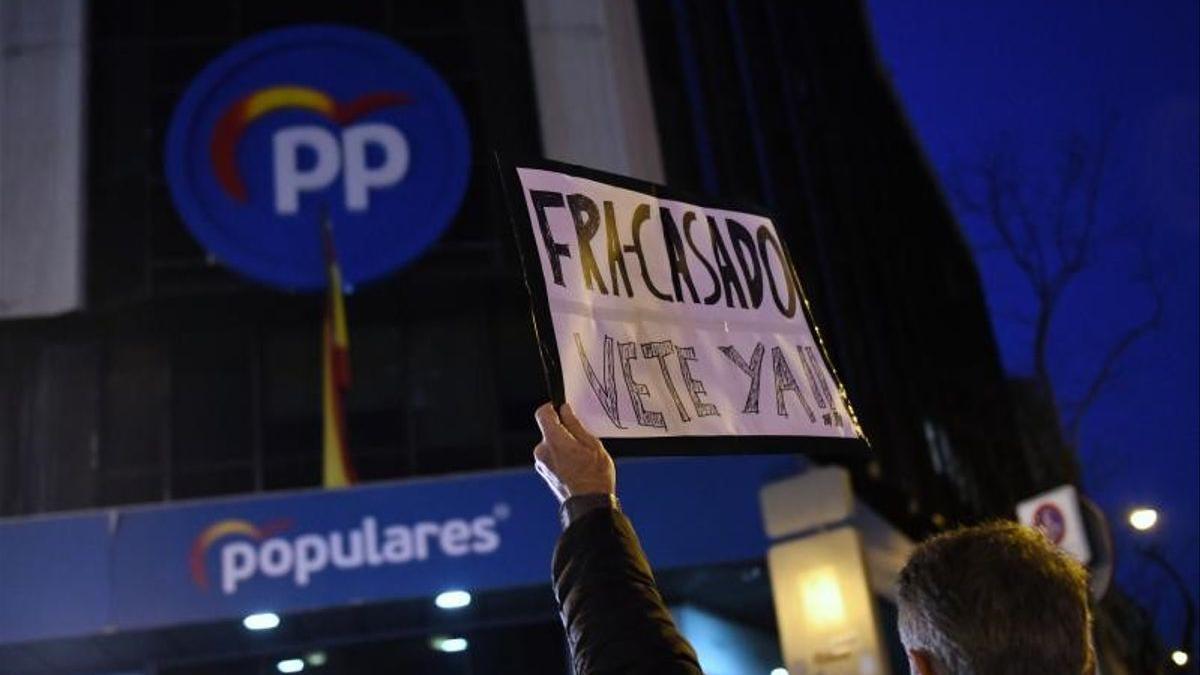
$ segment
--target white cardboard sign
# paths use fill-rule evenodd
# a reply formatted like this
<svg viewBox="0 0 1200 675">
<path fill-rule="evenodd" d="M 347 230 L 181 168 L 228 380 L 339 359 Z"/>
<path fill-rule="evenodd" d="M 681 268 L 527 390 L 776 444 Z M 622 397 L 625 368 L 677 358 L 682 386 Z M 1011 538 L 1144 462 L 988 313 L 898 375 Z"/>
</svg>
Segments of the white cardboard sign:
<svg viewBox="0 0 1200 675">
<path fill-rule="evenodd" d="M 611 439 L 707 438 L 715 442 L 671 446 L 667 451 L 695 452 L 792 451 L 814 449 L 810 443 L 733 444 L 719 437 L 850 440 L 861 444 L 861 433 L 844 391 L 810 322 L 807 303 L 779 232 L 769 216 L 702 205 L 666 197 L 661 187 L 572 167 L 516 167 L 509 188 L 517 233 L 552 396 L 566 401 L 597 435 Z"/>
</svg>

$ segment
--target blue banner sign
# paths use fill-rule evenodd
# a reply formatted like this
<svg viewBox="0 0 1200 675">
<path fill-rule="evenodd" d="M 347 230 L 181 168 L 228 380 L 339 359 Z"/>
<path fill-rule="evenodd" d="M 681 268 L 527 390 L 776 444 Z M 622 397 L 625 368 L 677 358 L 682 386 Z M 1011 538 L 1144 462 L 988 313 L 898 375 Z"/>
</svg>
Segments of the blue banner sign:
<svg viewBox="0 0 1200 675">
<path fill-rule="evenodd" d="M 375 279 L 415 259 L 439 237 L 458 209 L 467 185 L 470 155 L 466 120 L 447 83 L 421 58 L 386 37 L 344 26 L 304 26 L 271 31 L 238 44 L 204 69 L 189 86 L 174 113 L 167 136 L 165 170 L 176 208 L 195 237 L 217 258 L 256 280 L 287 289 L 324 288 L 327 279 L 321 229 L 325 216 L 332 222 L 335 247 L 347 284 Z"/>
<path fill-rule="evenodd" d="M 36 517 L 22 520 L 0 521 L 0 643 L 19 642 L 50 637 L 99 633 L 110 617 L 109 558 L 109 534 L 107 513 L 69 517 Z"/>
<path fill-rule="evenodd" d="M 114 632 L 237 618 L 259 611 L 289 612 L 352 604 L 429 597 L 453 587 L 476 591 L 546 584 L 559 529 L 554 498 L 530 469 L 370 485 L 334 491 L 305 491 L 112 510 L 104 513 L 0 522 L 0 643 Z M 620 495 L 657 570 L 762 557 L 768 543 L 759 521 L 758 490 L 765 482 L 797 471 L 792 457 L 736 457 L 636 460 L 620 463 Z"/>
<path fill-rule="evenodd" d="M 243 498 L 220 503 L 135 511 L 123 515 L 115 535 L 113 569 L 113 613 L 121 627 L 142 627 L 236 616 L 263 610 L 285 611 L 434 594 L 448 588 L 489 588 L 545 582 L 557 526 L 554 502 L 533 477 L 522 472 L 330 491 L 308 492 L 287 497 Z"/>
</svg>

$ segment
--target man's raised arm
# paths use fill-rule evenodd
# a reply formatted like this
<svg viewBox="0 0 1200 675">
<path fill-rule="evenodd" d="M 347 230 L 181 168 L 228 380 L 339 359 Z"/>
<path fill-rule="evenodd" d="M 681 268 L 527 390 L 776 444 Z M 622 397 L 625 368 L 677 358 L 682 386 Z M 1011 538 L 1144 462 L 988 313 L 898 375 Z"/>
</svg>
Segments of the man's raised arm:
<svg viewBox="0 0 1200 675">
<path fill-rule="evenodd" d="M 558 414 L 549 402 L 538 409 L 535 416 L 543 437 L 534 450 L 535 467 L 559 500 L 564 531 L 555 550 L 553 565 L 554 587 L 576 675 L 622 674 L 695 675 L 701 672 L 695 652 L 679 632 L 658 591 L 648 563 L 630 521 L 622 514 L 615 494 L 615 465 L 602 443 L 585 428 L 566 404 Z"/>
</svg>

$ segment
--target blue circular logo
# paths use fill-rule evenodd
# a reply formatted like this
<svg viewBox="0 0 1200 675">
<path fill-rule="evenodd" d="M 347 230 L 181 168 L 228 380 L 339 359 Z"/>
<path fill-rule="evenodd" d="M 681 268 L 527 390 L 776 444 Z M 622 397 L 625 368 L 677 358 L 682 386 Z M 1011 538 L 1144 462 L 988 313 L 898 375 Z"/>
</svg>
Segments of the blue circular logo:
<svg viewBox="0 0 1200 675">
<path fill-rule="evenodd" d="M 217 258 L 252 278 L 286 289 L 317 289 L 327 286 L 327 254 L 322 229 L 328 221 L 334 250 L 346 283 L 354 284 L 377 278 L 412 261 L 437 240 L 459 208 L 469 177 L 469 140 L 464 115 L 448 86 L 424 60 L 383 36 L 345 27 L 305 26 L 272 31 L 240 43 L 207 66 L 188 87 L 171 120 L 166 147 L 166 173 L 175 206 L 193 235 Z"/>
</svg>

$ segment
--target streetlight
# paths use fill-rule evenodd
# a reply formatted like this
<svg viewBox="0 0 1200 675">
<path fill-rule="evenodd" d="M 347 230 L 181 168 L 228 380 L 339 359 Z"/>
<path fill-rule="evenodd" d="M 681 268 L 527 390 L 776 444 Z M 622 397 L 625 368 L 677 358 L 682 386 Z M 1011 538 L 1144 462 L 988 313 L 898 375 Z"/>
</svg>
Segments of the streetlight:
<svg viewBox="0 0 1200 675">
<path fill-rule="evenodd" d="M 1135 547 L 1138 552 L 1165 572 L 1176 586 L 1185 605 L 1186 613 L 1182 639 L 1179 648 L 1173 651 L 1170 656 L 1172 663 L 1181 668 L 1187 665 L 1189 658 L 1186 648 L 1190 643 L 1196 620 L 1196 605 L 1182 576 L 1169 562 L 1156 545 Z M 1152 529 L 1158 521 L 1158 511 L 1149 507 L 1141 507 L 1130 511 L 1128 519 L 1130 526 L 1140 532 L 1146 532 Z"/>
<path fill-rule="evenodd" d="M 1133 510 L 1128 514 L 1128 520 L 1131 526 L 1136 530 L 1142 532 L 1148 531 L 1154 527 L 1158 520 L 1158 513 L 1156 509 L 1147 507 L 1141 507 Z"/>
<path fill-rule="evenodd" d="M 455 637 L 441 635 L 431 638 L 429 644 L 433 650 L 445 653 L 457 653 L 467 651 L 469 644 L 466 638 L 460 637 Z"/>
<path fill-rule="evenodd" d="M 437 595 L 435 599 L 435 604 L 439 609 L 448 610 L 460 609 L 470 605 L 472 600 L 471 594 L 467 591 L 455 589 L 445 591 Z"/>
<path fill-rule="evenodd" d="M 248 615 L 242 621 L 244 627 L 249 630 L 254 631 L 270 630 L 280 626 L 280 618 L 276 613 L 270 612 L 261 612 Z"/>
<path fill-rule="evenodd" d="M 276 664 L 277 671 L 285 674 L 298 673 L 305 669 L 305 664 L 304 660 L 297 658 L 292 658 L 288 659 L 282 660 Z"/>
</svg>

